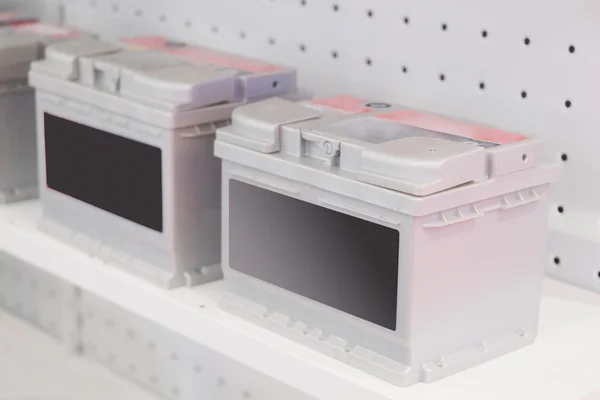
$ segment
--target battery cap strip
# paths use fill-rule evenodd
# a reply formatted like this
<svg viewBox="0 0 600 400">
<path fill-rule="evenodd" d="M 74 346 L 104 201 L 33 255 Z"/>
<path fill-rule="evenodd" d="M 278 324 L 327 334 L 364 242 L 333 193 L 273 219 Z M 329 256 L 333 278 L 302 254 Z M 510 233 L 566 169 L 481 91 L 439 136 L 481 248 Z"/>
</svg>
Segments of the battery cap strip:
<svg viewBox="0 0 600 400">
<path fill-rule="evenodd" d="M 486 153 L 484 148 L 479 146 L 469 146 L 461 143 L 433 137 L 407 137 L 365 147 L 361 153 L 360 166 L 357 172 L 357 179 L 378 186 L 419 196 L 429 195 L 462 184 L 484 178 L 486 174 Z"/>
<path fill-rule="evenodd" d="M 388 113 L 380 114 L 375 117 L 420 128 L 485 142 L 500 144 L 508 144 L 527 139 L 529 137 L 521 135 L 483 126 L 480 126 L 436 115 L 427 114 L 413 110 L 399 110 Z"/>
<path fill-rule="evenodd" d="M 68 39 L 75 38 L 81 35 L 80 32 L 75 31 L 62 27 L 50 24 L 39 22 L 33 22 L 31 23 L 19 23 L 11 26 L 12 29 L 18 32 L 29 33 L 39 36 L 48 37 L 54 39 Z"/>
<path fill-rule="evenodd" d="M 232 126 L 228 128 L 231 132 L 221 129 L 217 135 L 219 140 L 264 153 L 274 153 L 280 151 L 280 126 L 318 118 L 323 114 L 316 110 L 279 98 L 269 99 L 237 108 L 232 115 Z"/>
<path fill-rule="evenodd" d="M 248 101 L 252 99 L 274 96 L 296 91 L 296 71 L 292 68 L 273 64 L 237 55 L 197 46 L 188 45 L 181 42 L 172 41 L 160 36 L 147 36 L 121 39 L 129 48 L 138 49 L 154 50 L 169 54 L 193 65 L 199 69 L 213 73 L 217 71 L 235 75 L 235 93 L 228 101 Z"/>
<path fill-rule="evenodd" d="M 351 96 L 345 95 L 339 95 L 341 96 L 336 96 L 313 100 L 308 103 L 310 104 L 325 107 L 349 113 L 368 113 L 374 110 L 366 106 L 366 100 Z"/>
<path fill-rule="evenodd" d="M 198 64 L 211 64 L 225 68 L 228 68 L 248 73 L 266 73 L 282 71 L 283 67 L 247 58 L 210 49 L 192 46 L 188 46 L 182 43 L 173 42 L 163 37 L 151 36 L 149 37 L 122 38 L 122 42 L 135 47 L 150 49 L 161 50 L 180 57 L 190 62 Z"/>
</svg>

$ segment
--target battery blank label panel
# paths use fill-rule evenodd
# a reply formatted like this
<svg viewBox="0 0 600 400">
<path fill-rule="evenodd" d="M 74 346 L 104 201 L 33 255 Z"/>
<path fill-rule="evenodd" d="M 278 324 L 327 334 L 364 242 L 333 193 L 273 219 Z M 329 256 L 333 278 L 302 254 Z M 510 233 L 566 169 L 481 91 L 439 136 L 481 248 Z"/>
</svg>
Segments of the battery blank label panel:
<svg viewBox="0 0 600 400">
<path fill-rule="evenodd" d="M 230 180 L 229 186 L 230 250 L 230 267 L 238 271 L 392 330 L 396 328 L 399 246 L 399 231 L 235 180 Z"/>
<path fill-rule="evenodd" d="M 161 150 L 155 147 L 46 113 L 44 117 L 45 137 L 46 181 L 49 188 L 156 231 L 163 232 L 162 171 L 162 157 Z"/>
</svg>

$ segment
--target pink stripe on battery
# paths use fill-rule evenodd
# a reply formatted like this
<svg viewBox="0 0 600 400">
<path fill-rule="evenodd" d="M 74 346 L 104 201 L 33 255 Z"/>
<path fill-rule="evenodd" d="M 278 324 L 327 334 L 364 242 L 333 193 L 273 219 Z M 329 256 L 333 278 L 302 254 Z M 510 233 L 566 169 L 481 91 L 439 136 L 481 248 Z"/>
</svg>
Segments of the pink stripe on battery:
<svg viewBox="0 0 600 400">
<path fill-rule="evenodd" d="M 35 22 L 30 23 L 18 23 L 10 26 L 16 31 L 35 34 L 37 35 L 49 37 L 57 39 L 67 39 L 74 38 L 80 36 L 80 33 L 69 29 L 54 25 L 43 23 Z"/>
<path fill-rule="evenodd" d="M 12 12 L 0 12 L 0 21 L 4 22 L 14 20 L 15 18 L 15 14 Z"/>
<path fill-rule="evenodd" d="M 374 110 L 365 106 L 366 100 L 354 97 L 353 96 L 341 95 L 342 96 L 337 96 L 313 100 L 309 103 L 317 105 L 335 109 L 346 112 L 353 113 L 366 113 L 371 112 Z"/>
<path fill-rule="evenodd" d="M 193 63 L 211 64 L 251 73 L 267 73 L 281 71 L 282 68 L 278 66 L 248 59 L 207 49 L 191 47 L 183 48 L 166 49 L 170 53 L 176 55 Z"/>
<path fill-rule="evenodd" d="M 499 144 L 508 144 L 527 139 L 529 138 L 526 136 L 468 123 L 439 116 L 431 115 L 412 110 L 401 110 L 388 113 L 376 115 L 375 117 L 433 131 L 445 133 L 475 140 Z"/>
<path fill-rule="evenodd" d="M 212 50 L 190 46 L 178 47 L 169 47 L 169 41 L 163 37 L 154 36 L 148 37 L 139 37 L 120 39 L 123 43 L 148 49 L 161 50 L 182 58 L 193 63 L 207 64 L 211 64 L 246 72 L 253 73 L 267 73 L 280 71 L 282 68 L 278 66 L 244 58 Z"/>
<path fill-rule="evenodd" d="M 168 41 L 164 37 L 154 36 L 148 37 L 138 37 L 121 39 L 122 42 L 129 45 L 142 47 L 149 49 L 162 49 L 167 46 Z"/>
</svg>

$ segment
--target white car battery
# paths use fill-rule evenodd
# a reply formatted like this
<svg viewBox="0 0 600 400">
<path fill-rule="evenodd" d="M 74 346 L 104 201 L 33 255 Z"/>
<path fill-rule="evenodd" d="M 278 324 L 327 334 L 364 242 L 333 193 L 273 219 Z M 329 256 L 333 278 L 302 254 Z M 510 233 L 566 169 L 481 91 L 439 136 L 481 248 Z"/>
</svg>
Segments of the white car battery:
<svg viewBox="0 0 600 400">
<path fill-rule="evenodd" d="M 37 196 L 37 166 L 35 124 L 35 103 L 33 91 L 27 86 L 27 75 L 31 62 L 43 57 L 43 48 L 50 43 L 75 38 L 80 33 L 64 28 L 39 22 L 26 22 L 27 18 L 11 13 L 0 13 L 0 52 L 0 203 L 12 202 Z"/>
<path fill-rule="evenodd" d="M 226 291 L 221 305 L 228 310 L 344 362 L 400 386 L 433 381 L 529 344 L 536 338 L 545 259 L 549 184 L 559 177 L 559 165 L 542 162 L 540 140 L 388 104 L 343 96 L 298 103 L 275 98 L 236 109 L 231 126 L 218 129 L 214 152 L 223 160 L 223 266 Z"/>
<path fill-rule="evenodd" d="M 296 83 L 295 70 L 197 47 L 191 47 L 157 38 L 140 38 L 114 43 L 86 39 L 47 47 L 45 59 L 32 65 L 29 82 L 36 90 L 41 189 L 40 194 L 43 207 L 42 229 L 90 254 L 113 263 L 160 286 L 171 288 L 186 284 L 195 285 L 220 278 L 221 196 L 220 186 L 221 164 L 214 154 L 214 137 L 216 128 L 229 124 L 232 111 L 242 104 L 294 91 Z"/>
</svg>

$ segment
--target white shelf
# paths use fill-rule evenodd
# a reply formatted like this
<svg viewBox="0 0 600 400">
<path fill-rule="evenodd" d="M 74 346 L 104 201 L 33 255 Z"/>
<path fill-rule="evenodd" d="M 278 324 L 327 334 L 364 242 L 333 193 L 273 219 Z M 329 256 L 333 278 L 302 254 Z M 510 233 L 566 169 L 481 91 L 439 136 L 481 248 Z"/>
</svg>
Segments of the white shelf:
<svg viewBox="0 0 600 400">
<path fill-rule="evenodd" d="M 165 291 L 142 282 L 122 271 L 71 248 L 39 232 L 36 227 L 40 214 L 39 201 L 0 207 L 0 249 L 85 290 L 107 299 L 140 316 L 170 329 L 226 357 L 251 367 L 281 382 L 321 400 L 339 399 L 354 400 L 372 399 L 435 400 L 442 399 L 481 400 L 542 398 L 546 400 L 577 400 L 600 388 L 600 297 L 548 280 L 542 308 L 542 321 L 540 337 L 534 345 L 433 384 L 402 389 L 391 385 L 224 312 L 214 304 L 222 288 L 220 283 L 198 287 Z"/>
<path fill-rule="evenodd" d="M 100 366 L 81 358 L 69 356 L 59 344 L 23 321 L 0 310 L 0 399 L 27 399 L 50 400 L 54 399 L 119 400 L 158 400 L 158 398 L 127 381 L 111 373 Z"/>
</svg>

